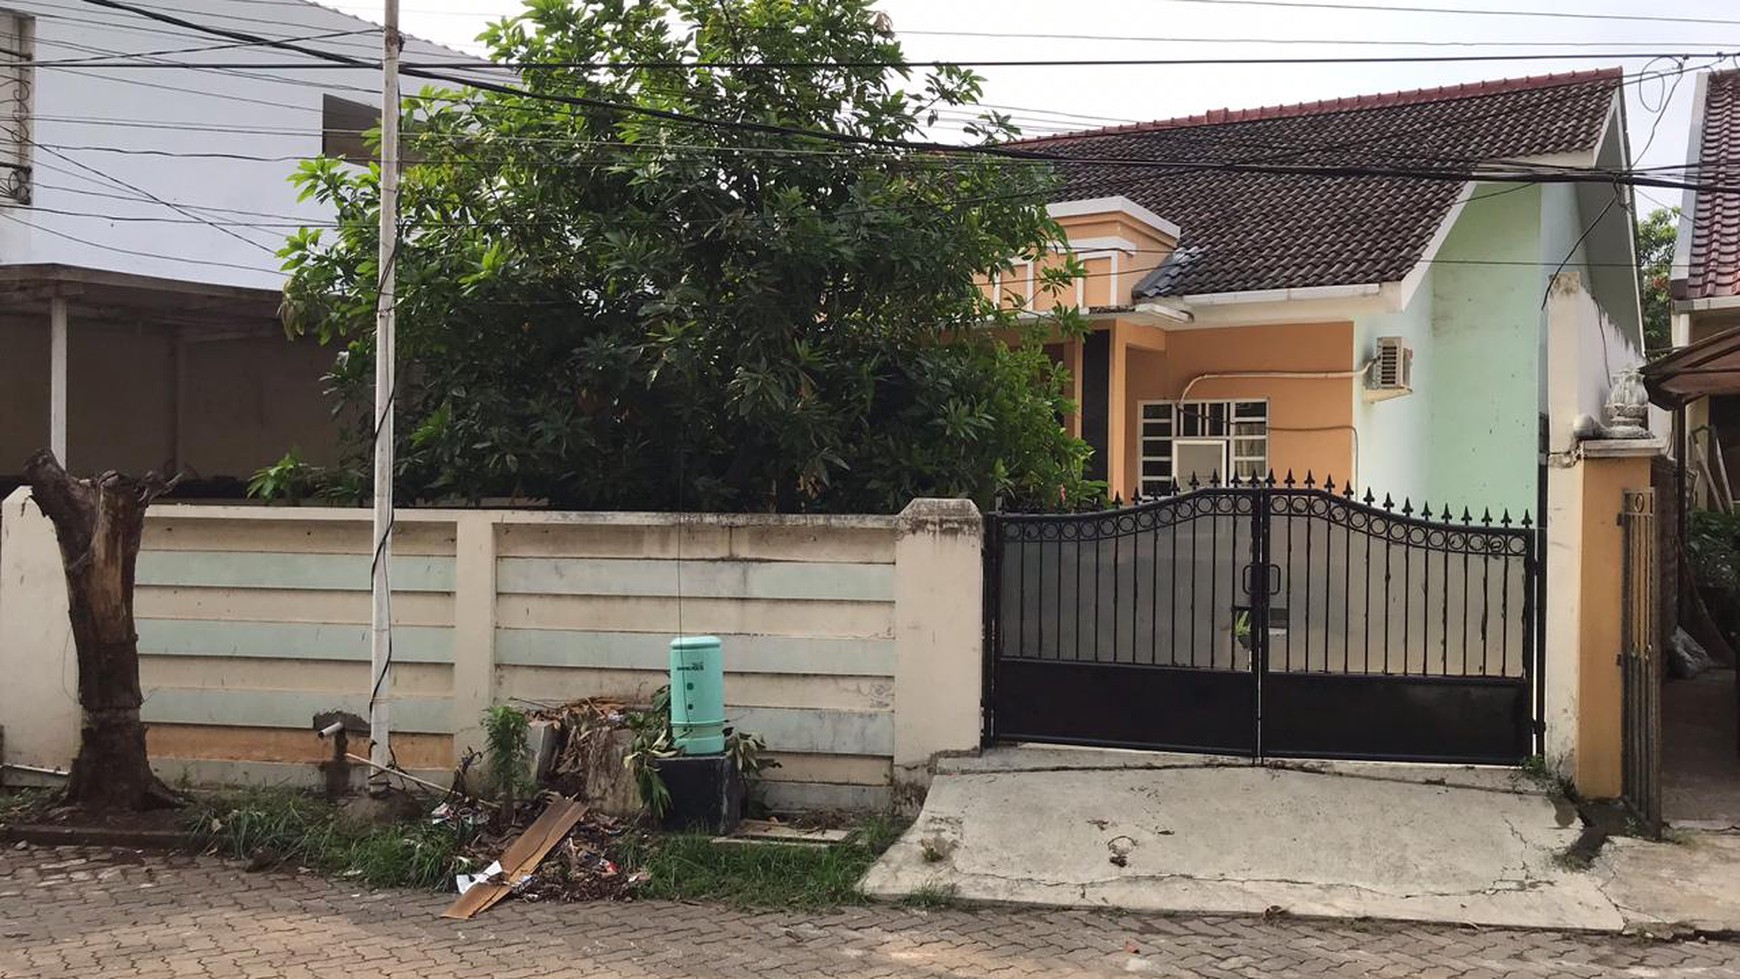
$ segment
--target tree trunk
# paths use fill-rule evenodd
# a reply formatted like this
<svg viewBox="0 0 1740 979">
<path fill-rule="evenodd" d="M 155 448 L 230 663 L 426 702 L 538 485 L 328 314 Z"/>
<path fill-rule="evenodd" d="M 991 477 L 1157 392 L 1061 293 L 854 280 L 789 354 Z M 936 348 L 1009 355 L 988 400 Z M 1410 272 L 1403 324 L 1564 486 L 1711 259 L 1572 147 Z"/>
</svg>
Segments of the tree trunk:
<svg viewBox="0 0 1740 979">
<path fill-rule="evenodd" d="M 92 811 L 137 810 L 178 806 L 181 799 L 153 774 L 147 758 L 144 727 L 139 714 L 142 699 L 133 604 L 135 570 L 146 510 L 151 501 L 174 485 L 152 472 L 139 479 L 108 471 L 94 480 L 69 476 L 51 451 L 41 449 L 26 462 L 25 471 L 35 502 L 55 527 L 66 578 L 70 618 L 78 665 L 78 686 L 82 717 L 81 744 L 71 774 L 65 802 Z"/>
</svg>

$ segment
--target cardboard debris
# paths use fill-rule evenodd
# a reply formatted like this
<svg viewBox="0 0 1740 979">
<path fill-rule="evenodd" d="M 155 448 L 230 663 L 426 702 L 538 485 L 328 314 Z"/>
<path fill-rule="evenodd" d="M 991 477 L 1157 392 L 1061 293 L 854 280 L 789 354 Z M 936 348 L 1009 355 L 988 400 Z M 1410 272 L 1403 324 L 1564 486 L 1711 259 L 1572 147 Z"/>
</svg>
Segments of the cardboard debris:
<svg viewBox="0 0 1740 979">
<path fill-rule="evenodd" d="M 536 821 L 506 847 L 498 862 L 504 870 L 497 878 L 475 883 L 467 888 L 443 914 L 445 918 L 468 919 L 492 907 L 526 879 L 538 866 L 551 849 L 567 835 L 586 813 L 586 805 L 565 796 L 556 796 Z"/>
</svg>

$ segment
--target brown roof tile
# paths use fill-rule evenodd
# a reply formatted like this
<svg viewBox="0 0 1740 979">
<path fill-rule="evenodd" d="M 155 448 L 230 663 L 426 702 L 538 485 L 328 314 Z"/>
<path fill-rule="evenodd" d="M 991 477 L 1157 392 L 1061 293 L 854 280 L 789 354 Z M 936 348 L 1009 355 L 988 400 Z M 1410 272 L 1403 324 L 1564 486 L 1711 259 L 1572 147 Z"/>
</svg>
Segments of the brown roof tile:
<svg viewBox="0 0 1740 979">
<path fill-rule="evenodd" d="M 1697 193 L 1691 224 L 1691 245 L 1685 298 L 1697 299 L 1740 295 L 1740 194 Z M 1702 121 L 1698 176 L 1702 182 L 1725 183 L 1740 173 L 1740 69 L 1713 73 L 1709 77 Z"/>
<path fill-rule="evenodd" d="M 1060 201 L 1123 194 L 1182 227 L 1178 261 L 1169 261 L 1145 281 L 1143 295 L 1158 296 L 1397 281 L 1413 267 L 1476 164 L 1592 149 L 1599 139 L 1622 78 L 1616 68 L 1247 110 L 1217 110 L 1202 115 L 1028 141 L 1018 145 L 1063 159 Z M 1229 164 L 1328 169 L 1353 167 L 1433 171 L 1432 177 L 1323 173 L 1276 173 L 1215 169 Z M 1178 163 L 1177 170 L 1156 168 L 1156 163 Z"/>
</svg>

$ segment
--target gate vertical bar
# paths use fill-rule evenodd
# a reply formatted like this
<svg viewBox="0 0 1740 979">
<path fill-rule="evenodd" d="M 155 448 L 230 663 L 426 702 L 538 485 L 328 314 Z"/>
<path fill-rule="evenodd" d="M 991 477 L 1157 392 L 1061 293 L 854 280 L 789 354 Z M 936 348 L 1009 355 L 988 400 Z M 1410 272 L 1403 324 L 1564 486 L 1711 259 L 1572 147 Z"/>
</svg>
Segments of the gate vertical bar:
<svg viewBox="0 0 1740 979">
<path fill-rule="evenodd" d="M 981 703 L 982 735 L 982 746 L 987 748 L 993 745 L 996 737 L 995 686 L 996 673 L 995 664 L 998 652 L 998 620 L 1000 612 L 1000 567 L 1003 544 L 998 512 L 985 513 L 984 524 L 985 537 L 982 610 L 983 622 L 983 669 Z"/>
<path fill-rule="evenodd" d="M 1250 667 L 1254 677 L 1253 689 L 1255 729 L 1253 756 L 1258 759 L 1265 757 L 1263 738 L 1263 693 L 1265 676 L 1269 666 L 1270 570 L 1271 564 L 1270 531 L 1271 488 L 1263 481 L 1253 479 L 1250 494 L 1252 526 L 1252 550 L 1250 648 Z"/>
<path fill-rule="evenodd" d="M 1650 837 L 1659 837 L 1662 829 L 1660 785 L 1660 668 L 1654 622 L 1659 585 L 1656 563 L 1653 490 L 1626 490 L 1618 520 L 1622 530 L 1622 647 L 1621 654 L 1623 693 L 1623 793 L 1627 804 Z"/>
</svg>

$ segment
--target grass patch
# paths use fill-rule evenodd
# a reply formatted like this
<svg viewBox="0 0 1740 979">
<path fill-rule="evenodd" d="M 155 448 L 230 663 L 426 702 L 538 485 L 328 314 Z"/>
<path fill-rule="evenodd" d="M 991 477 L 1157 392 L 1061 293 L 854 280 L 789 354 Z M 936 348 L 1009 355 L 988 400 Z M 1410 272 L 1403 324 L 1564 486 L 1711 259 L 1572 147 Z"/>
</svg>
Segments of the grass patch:
<svg viewBox="0 0 1740 979">
<path fill-rule="evenodd" d="M 858 882 L 881 853 L 898 838 L 904 827 L 889 815 L 875 815 L 859 824 L 845 842 L 829 846 L 768 844 L 714 843 L 710 836 L 690 834 L 647 837 L 626 846 L 622 862 L 630 868 L 647 871 L 651 878 L 639 893 L 644 897 L 675 900 L 716 901 L 740 907 L 816 910 L 867 902 Z"/>
<path fill-rule="evenodd" d="M 456 829 L 420 822 L 381 826 L 358 822 L 323 800 L 302 792 L 279 789 L 259 789 L 195 797 L 189 809 L 190 828 L 202 843 L 214 851 L 235 858 L 305 867 L 322 873 L 356 879 L 376 887 L 447 888 L 460 866 L 459 850 L 465 841 Z"/>
<path fill-rule="evenodd" d="M 29 817 L 49 806 L 51 802 L 59 796 L 61 789 L 45 787 L 17 787 L 0 790 L 0 825 L 7 824 Z"/>
<path fill-rule="evenodd" d="M 958 903 L 955 885 L 932 882 L 923 885 L 901 898 L 899 903 L 906 907 L 935 910 L 953 907 Z"/>
</svg>

